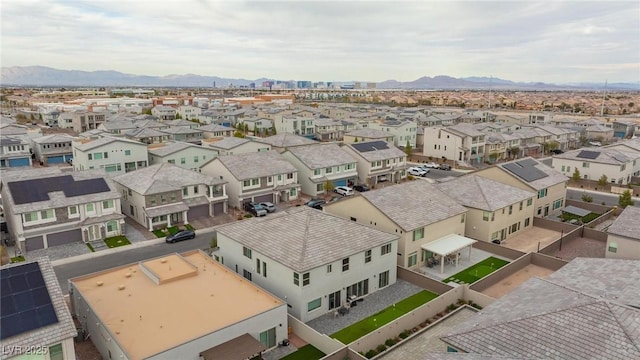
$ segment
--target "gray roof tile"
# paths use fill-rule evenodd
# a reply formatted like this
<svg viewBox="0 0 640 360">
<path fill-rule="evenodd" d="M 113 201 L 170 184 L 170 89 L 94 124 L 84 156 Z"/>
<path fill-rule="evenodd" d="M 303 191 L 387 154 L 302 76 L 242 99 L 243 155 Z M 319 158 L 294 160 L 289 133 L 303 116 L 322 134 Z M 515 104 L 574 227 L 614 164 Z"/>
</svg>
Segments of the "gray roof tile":
<svg viewBox="0 0 640 360">
<path fill-rule="evenodd" d="M 163 163 L 154 165 L 116 176 L 112 180 L 142 195 L 148 195 L 179 190 L 186 186 L 190 186 L 202 184 L 207 185 L 215 185 L 227 183 L 226 181 L 210 176 L 167 163 Z"/>
<path fill-rule="evenodd" d="M 297 171 L 293 165 L 286 160 L 282 155 L 272 149 L 271 151 L 222 156 L 215 159 L 219 161 L 233 174 L 236 179 L 243 180 L 288 173 L 296 173 Z"/>
<path fill-rule="evenodd" d="M 310 169 L 317 169 L 347 164 L 356 163 L 357 160 L 350 154 L 334 143 L 328 143 L 326 144 L 322 144 L 302 146 L 293 147 L 287 151 L 291 153 Z"/>
<path fill-rule="evenodd" d="M 626 237 L 633 239 L 640 240 L 640 208 L 632 206 L 627 206 L 608 229 L 607 232 L 611 234 L 618 235 Z"/>
<path fill-rule="evenodd" d="M 317 144 L 317 142 L 298 135 L 293 134 L 289 133 L 281 133 L 283 134 L 278 134 L 257 140 L 255 140 L 264 143 L 269 144 L 274 147 L 278 147 L 282 148 L 289 147 L 305 145 Z"/>
<path fill-rule="evenodd" d="M 486 211 L 495 211 L 516 203 L 529 199 L 535 195 L 533 192 L 527 191 L 489 179 L 481 177 L 477 175 L 470 174 L 437 184 L 438 189 L 456 199 L 461 205 Z"/>
</svg>

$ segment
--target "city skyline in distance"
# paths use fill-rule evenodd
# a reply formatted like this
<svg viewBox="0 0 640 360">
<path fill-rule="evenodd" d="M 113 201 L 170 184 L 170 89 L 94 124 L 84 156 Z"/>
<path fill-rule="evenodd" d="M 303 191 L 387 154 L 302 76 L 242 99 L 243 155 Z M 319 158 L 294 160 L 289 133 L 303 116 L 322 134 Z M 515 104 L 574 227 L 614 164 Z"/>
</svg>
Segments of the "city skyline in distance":
<svg viewBox="0 0 640 360">
<path fill-rule="evenodd" d="M 585 83 L 640 83 L 640 3 L 636 1 L 544 2 L 520 1 L 494 2 L 383 2 L 379 1 L 325 2 L 268 2 L 210 2 L 205 0 L 173 4 L 132 1 L 95 1 L 87 3 L 60 1 L 32 2 L 4 2 L 2 8 L 1 62 L 3 67 L 40 65 L 59 69 L 88 71 L 107 70 L 151 76 L 167 76 L 173 74 L 191 74 L 249 79 L 269 78 L 286 80 L 383 82 L 387 80 L 410 82 L 425 76 L 447 75 L 456 78 L 492 76 L 517 82 L 540 82 L 558 84 Z"/>
</svg>

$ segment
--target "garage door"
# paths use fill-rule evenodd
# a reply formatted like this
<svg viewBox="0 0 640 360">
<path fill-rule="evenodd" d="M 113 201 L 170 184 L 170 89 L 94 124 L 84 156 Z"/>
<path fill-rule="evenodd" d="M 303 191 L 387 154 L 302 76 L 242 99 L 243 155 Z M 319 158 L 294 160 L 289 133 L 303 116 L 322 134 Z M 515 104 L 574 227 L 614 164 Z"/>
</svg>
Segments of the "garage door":
<svg viewBox="0 0 640 360">
<path fill-rule="evenodd" d="M 76 229 L 47 235 L 47 241 L 48 247 L 56 246 L 66 244 L 78 242 L 82 242 L 82 233 L 80 229 Z"/>
<path fill-rule="evenodd" d="M 273 194 L 266 194 L 268 195 L 257 196 L 254 198 L 254 202 L 274 202 L 273 198 Z"/>
<path fill-rule="evenodd" d="M 17 158 L 15 159 L 8 159 L 8 166 L 11 167 L 30 166 L 29 159 L 30 158 Z"/>
<path fill-rule="evenodd" d="M 26 238 L 25 241 L 25 247 L 26 251 L 30 251 L 44 248 L 44 244 L 42 236 L 37 236 L 39 237 Z"/>
<path fill-rule="evenodd" d="M 336 186 L 347 186 L 347 180 L 345 179 L 341 179 L 343 180 L 337 180 L 333 181 L 333 185 Z"/>
<path fill-rule="evenodd" d="M 50 157 L 47 157 L 47 164 L 60 164 L 65 162 L 63 156 L 54 156 Z"/>
<path fill-rule="evenodd" d="M 203 205 L 194 206 L 188 209 L 188 219 L 191 220 L 201 219 L 209 216 L 209 207 L 208 203 Z"/>
<path fill-rule="evenodd" d="M 224 214 L 224 203 L 222 202 L 218 203 L 215 203 L 213 206 L 213 210 L 214 216 L 218 216 L 219 215 Z"/>
</svg>

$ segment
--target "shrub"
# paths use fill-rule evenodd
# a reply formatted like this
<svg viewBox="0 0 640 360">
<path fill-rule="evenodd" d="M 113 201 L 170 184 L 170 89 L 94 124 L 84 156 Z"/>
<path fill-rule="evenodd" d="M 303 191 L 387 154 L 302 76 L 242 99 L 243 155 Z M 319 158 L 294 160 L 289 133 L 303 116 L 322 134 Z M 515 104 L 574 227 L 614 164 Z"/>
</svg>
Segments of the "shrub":
<svg viewBox="0 0 640 360">
<path fill-rule="evenodd" d="M 583 194 L 581 198 L 583 202 L 591 203 L 593 200 L 594 199 L 590 196 L 586 194 Z"/>
<path fill-rule="evenodd" d="M 385 344 L 381 344 L 376 347 L 376 351 L 379 353 L 381 353 L 385 351 L 387 347 Z"/>
<path fill-rule="evenodd" d="M 245 218 L 249 218 L 254 217 L 252 215 L 247 213 L 247 214 L 244 215 Z"/>
<path fill-rule="evenodd" d="M 385 342 L 385 346 L 386 344 L 389 348 L 390 347 L 396 344 L 398 342 L 394 339 L 387 339 Z"/>
<path fill-rule="evenodd" d="M 244 218 L 240 215 L 238 215 L 237 220 L 241 220 Z"/>
<path fill-rule="evenodd" d="M 377 353 L 375 349 L 372 349 L 368 351 L 365 355 L 365 357 L 369 359 L 372 358 L 377 355 Z"/>
<path fill-rule="evenodd" d="M 193 226 L 189 224 L 186 224 L 184 225 L 187 230 L 195 231 L 196 230 Z"/>
<path fill-rule="evenodd" d="M 448 305 L 446 309 L 448 310 L 446 311 L 450 311 L 449 312 L 454 310 L 456 309 L 456 305 L 452 304 L 451 304 L 449 305 Z"/>
<path fill-rule="evenodd" d="M 399 336 L 401 339 L 405 339 L 410 335 L 410 331 L 409 330 L 405 330 L 399 334 Z"/>
</svg>

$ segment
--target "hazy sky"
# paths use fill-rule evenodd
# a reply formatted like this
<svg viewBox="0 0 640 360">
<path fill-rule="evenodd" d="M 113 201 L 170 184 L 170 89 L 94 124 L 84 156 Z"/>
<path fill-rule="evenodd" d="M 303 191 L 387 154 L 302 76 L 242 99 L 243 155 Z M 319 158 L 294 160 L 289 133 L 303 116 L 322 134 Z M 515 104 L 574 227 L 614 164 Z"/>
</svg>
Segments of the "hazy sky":
<svg viewBox="0 0 640 360">
<path fill-rule="evenodd" d="M 319 81 L 382 81 L 390 79 L 409 81 L 425 76 L 448 75 L 457 77 L 492 76 L 516 81 L 569 82 L 640 82 L 640 1 L 512 1 L 500 2 L 478 1 L 292 1 L 126 0 L 87 1 L 39 0 L 3 0 L 0 4 L 1 22 L 1 66 L 41 65 L 70 70 L 112 70 L 143 75 L 195 74 L 252 79 L 261 77 Z"/>
</svg>

